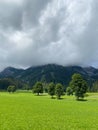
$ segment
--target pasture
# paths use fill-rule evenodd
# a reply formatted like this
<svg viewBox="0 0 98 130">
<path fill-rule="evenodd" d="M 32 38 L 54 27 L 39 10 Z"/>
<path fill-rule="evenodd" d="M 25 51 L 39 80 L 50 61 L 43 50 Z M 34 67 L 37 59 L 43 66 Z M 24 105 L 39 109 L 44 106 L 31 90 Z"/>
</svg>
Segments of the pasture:
<svg viewBox="0 0 98 130">
<path fill-rule="evenodd" d="M 18 93 L 10 94 L 5 92 L 1 92 L 0 95 L 0 130 L 98 130 L 98 94 L 96 93 L 89 93 L 85 101 L 76 101 L 74 96 L 63 96 L 63 98 L 62 100 L 52 99 L 48 95 L 44 94 L 43 96 L 36 96 L 31 93 Z"/>
</svg>

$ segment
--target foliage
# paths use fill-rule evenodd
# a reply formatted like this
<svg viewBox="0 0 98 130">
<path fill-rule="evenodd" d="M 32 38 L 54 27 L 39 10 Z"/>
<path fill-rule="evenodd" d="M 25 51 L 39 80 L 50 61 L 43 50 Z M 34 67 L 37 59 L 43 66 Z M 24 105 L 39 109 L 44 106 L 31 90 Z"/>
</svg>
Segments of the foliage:
<svg viewBox="0 0 98 130">
<path fill-rule="evenodd" d="M 36 82 L 36 83 L 33 88 L 33 93 L 37 93 L 37 95 L 40 95 L 38 94 L 43 93 L 43 86 L 41 82 Z"/>
<path fill-rule="evenodd" d="M 28 84 L 24 84 L 23 87 L 24 90 L 29 90 L 30 88 Z"/>
<path fill-rule="evenodd" d="M 88 87 L 86 82 L 80 74 L 74 74 L 72 77 L 72 79 L 70 83 L 70 86 L 73 91 L 74 93 L 75 91 L 75 95 L 78 101 L 79 98 L 84 98 L 84 94 L 86 93 Z"/>
<path fill-rule="evenodd" d="M 96 83 L 93 83 L 91 90 L 93 92 L 98 92 L 98 81 L 94 82 Z"/>
<path fill-rule="evenodd" d="M 15 82 L 10 78 L 6 78 L 4 79 L 0 79 L 0 89 L 3 90 L 7 90 L 8 86 L 13 85 L 15 85 Z"/>
<path fill-rule="evenodd" d="M 48 83 L 44 82 L 42 83 L 43 85 L 43 91 L 46 93 L 48 93 Z"/>
<path fill-rule="evenodd" d="M 0 90 L 7 90 L 8 86 L 13 85 L 14 87 L 15 85 L 17 89 L 25 89 L 23 88 L 27 89 L 27 85 L 29 88 L 29 85 L 24 83 L 24 82 L 17 80 L 13 78 L 2 78 L 4 79 L 0 79 Z"/>
<path fill-rule="evenodd" d="M 14 86 L 8 86 L 7 91 L 10 92 L 15 92 L 16 91 L 16 87 Z"/>
<path fill-rule="evenodd" d="M 48 94 L 51 95 L 52 99 L 55 94 L 55 85 L 52 81 L 48 86 Z"/>
<path fill-rule="evenodd" d="M 66 92 L 67 95 L 73 95 L 73 91 L 71 87 L 67 87 Z"/>
<path fill-rule="evenodd" d="M 55 93 L 57 97 L 57 99 L 60 99 L 61 95 L 65 94 L 64 93 L 64 90 L 62 84 L 58 83 L 57 85 L 56 83 Z"/>
</svg>

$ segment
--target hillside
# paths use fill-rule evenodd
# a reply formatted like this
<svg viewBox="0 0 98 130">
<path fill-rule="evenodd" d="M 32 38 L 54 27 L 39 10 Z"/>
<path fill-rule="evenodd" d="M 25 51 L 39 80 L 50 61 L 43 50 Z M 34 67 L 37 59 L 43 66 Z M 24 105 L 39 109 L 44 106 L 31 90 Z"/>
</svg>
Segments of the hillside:
<svg viewBox="0 0 98 130">
<path fill-rule="evenodd" d="M 46 83 L 53 82 L 57 83 L 59 82 L 66 86 L 67 86 L 70 80 L 71 80 L 71 76 L 75 73 L 79 73 L 87 80 L 89 84 L 91 84 L 95 81 L 98 80 L 98 69 L 92 67 L 88 67 L 84 68 L 79 66 L 68 66 L 66 67 L 58 65 L 53 64 L 49 64 L 47 65 L 32 67 L 31 67 L 25 70 L 21 69 L 18 69 L 10 67 L 7 68 L 0 73 L 0 78 L 14 78 L 30 84 L 31 86 L 37 81 L 41 81 Z"/>
</svg>

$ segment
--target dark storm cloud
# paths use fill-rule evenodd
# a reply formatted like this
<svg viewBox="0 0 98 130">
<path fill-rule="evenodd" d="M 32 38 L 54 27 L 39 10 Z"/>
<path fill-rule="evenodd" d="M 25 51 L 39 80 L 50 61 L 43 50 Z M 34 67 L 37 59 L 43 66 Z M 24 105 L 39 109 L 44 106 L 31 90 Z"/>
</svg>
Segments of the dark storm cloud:
<svg viewBox="0 0 98 130">
<path fill-rule="evenodd" d="M 1 69 L 7 66 L 24 67 L 35 65 L 40 65 L 50 63 L 54 63 L 64 65 L 91 65 L 98 66 L 98 49 L 97 51 L 98 45 L 98 8 L 98 1 L 96 0 L 61 0 L 6 0 L 0 0 L 0 57 L 0 67 Z"/>
</svg>

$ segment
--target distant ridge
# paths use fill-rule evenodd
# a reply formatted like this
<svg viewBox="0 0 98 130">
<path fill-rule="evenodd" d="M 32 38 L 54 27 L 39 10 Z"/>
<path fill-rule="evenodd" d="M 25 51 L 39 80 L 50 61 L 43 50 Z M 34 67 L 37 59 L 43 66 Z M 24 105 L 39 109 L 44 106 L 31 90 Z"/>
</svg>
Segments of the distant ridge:
<svg viewBox="0 0 98 130">
<path fill-rule="evenodd" d="M 46 64 L 48 65 L 37 66 L 28 68 L 24 70 L 22 69 L 17 69 L 12 67 L 8 67 L 1 72 L 0 74 L 0 78 L 7 78 L 11 77 L 25 82 L 31 84 L 29 85 L 33 85 L 36 81 L 41 81 L 47 83 L 52 82 L 57 83 L 59 82 L 66 86 L 68 86 L 69 81 L 70 81 L 73 74 L 75 73 L 79 73 L 86 79 L 89 84 L 89 85 L 93 83 L 94 81 L 98 80 L 98 69 L 97 69 L 93 67 L 87 67 L 73 66 L 69 66 L 65 67 L 60 65 L 52 64 Z"/>
</svg>

